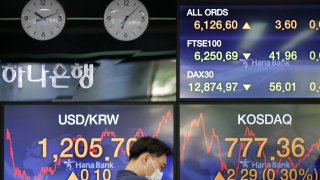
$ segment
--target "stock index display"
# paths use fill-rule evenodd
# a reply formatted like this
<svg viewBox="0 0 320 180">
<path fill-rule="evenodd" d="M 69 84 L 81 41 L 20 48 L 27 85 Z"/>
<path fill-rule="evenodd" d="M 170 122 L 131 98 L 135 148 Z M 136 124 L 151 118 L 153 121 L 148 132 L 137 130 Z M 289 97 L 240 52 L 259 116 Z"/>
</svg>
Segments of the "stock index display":
<svg viewBox="0 0 320 180">
<path fill-rule="evenodd" d="M 262 180 L 278 180 L 283 179 L 298 180 L 315 180 L 319 179 L 320 166 L 320 125 L 318 121 L 320 117 L 319 109 L 320 105 L 314 105 L 300 104 L 296 105 L 280 104 L 276 105 L 272 104 L 267 105 L 257 104 L 250 105 L 246 104 L 232 105 L 211 105 L 181 105 L 180 112 L 180 179 L 187 180 L 203 180 L 207 179 L 216 180 L 222 180 L 226 179 L 231 180 L 239 179 Z"/>
<path fill-rule="evenodd" d="M 47 179 L 48 180 L 66 179 L 97 180 L 115 180 L 117 171 L 125 168 L 127 163 L 131 145 L 140 137 L 149 136 L 159 138 L 173 148 L 173 105 L 5 105 L 4 110 L 4 179 L 9 180 Z M 173 180 L 173 158 L 169 157 L 164 173 L 164 180 Z"/>
<path fill-rule="evenodd" d="M 269 4 L 205 3 L 181 3 L 179 7 L 180 57 L 180 98 L 253 98 L 320 98 L 320 50 L 319 46 L 320 34 L 320 25 L 319 12 L 320 4 Z"/>
</svg>

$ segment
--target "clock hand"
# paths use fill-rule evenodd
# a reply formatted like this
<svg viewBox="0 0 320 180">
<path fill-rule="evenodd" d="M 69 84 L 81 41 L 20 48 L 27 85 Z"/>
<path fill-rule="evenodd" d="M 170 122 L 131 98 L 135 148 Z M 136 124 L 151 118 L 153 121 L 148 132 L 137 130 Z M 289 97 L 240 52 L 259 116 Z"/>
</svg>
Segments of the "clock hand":
<svg viewBox="0 0 320 180">
<path fill-rule="evenodd" d="M 121 25 L 121 29 L 123 29 L 126 22 L 128 18 L 128 16 L 126 16 L 124 20 L 120 23 Z"/>
<path fill-rule="evenodd" d="M 47 18 L 55 15 L 60 13 L 61 12 L 57 12 L 55 13 L 45 17 L 43 18 Z"/>
<path fill-rule="evenodd" d="M 131 16 L 140 6 L 139 6 L 127 16 L 127 18 Z"/>
<path fill-rule="evenodd" d="M 133 10 L 130 14 L 126 16 L 124 20 L 120 23 L 121 25 L 121 29 L 123 29 L 126 22 L 129 17 L 141 6 L 138 6 L 137 8 Z"/>
<path fill-rule="evenodd" d="M 56 13 L 40 18 L 42 19 L 37 19 L 36 22 L 38 22 L 42 20 L 46 20 L 46 18 L 53 16 L 60 13 L 61 12 L 56 12 Z"/>
<path fill-rule="evenodd" d="M 42 19 L 44 17 L 39 14 L 40 13 L 34 12 L 34 13 L 34 14 Z"/>
</svg>

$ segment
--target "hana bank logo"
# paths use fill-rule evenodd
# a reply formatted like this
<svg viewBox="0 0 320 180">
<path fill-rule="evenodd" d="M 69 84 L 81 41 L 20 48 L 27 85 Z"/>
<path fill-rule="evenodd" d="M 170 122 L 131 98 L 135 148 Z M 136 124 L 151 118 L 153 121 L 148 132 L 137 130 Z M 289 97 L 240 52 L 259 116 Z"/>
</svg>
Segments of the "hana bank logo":
<svg viewBox="0 0 320 180">
<path fill-rule="evenodd" d="M 247 159 L 244 159 L 244 161 L 240 161 L 240 163 L 244 169 L 245 168 L 248 169 L 249 168 L 248 164 L 253 161 L 247 161 Z"/>
<path fill-rule="evenodd" d="M 69 171 L 71 171 L 73 169 L 72 164 L 73 164 L 77 161 L 71 161 L 69 158 L 67 161 L 63 161 L 63 162 L 66 166 Z"/>
</svg>

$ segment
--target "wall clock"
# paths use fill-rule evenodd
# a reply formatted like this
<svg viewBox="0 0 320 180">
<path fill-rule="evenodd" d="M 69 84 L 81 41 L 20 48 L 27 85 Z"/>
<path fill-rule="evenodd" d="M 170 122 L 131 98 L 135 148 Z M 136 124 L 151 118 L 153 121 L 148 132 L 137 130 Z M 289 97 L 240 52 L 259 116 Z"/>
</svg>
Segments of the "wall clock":
<svg viewBox="0 0 320 180">
<path fill-rule="evenodd" d="M 52 39 L 59 35 L 63 29 L 66 21 L 65 13 L 63 8 L 59 2 L 55 0 L 30 0 L 25 6 L 22 12 L 21 16 L 21 20 L 22 26 L 25 32 L 31 37 L 37 40 L 43 41 Z"/>
<path fill-rule="evenodd" d="M 124 41 L 129 41 L 134 40 L 141 36 L 145 31 L 148 25 L 149 19 L 147 10 L 145 6 L 138 0 L 113 0 L 108 6 L 105 11 L 104 17 L 104 21 L 105 27 L 109 34 L 113 37 L 119 40 Z"/>
</svg>

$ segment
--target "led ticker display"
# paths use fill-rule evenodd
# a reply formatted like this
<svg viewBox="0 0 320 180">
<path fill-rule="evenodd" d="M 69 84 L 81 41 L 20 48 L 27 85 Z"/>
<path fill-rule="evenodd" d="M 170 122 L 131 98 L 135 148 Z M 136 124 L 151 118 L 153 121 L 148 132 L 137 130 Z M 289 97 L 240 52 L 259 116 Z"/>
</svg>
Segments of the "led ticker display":
<svg viewBox="0 0 320 180">
<path fill-rule="evenodd" d="M 180 113 L 180 179 L 188 180 L 195 179 L 201 180 L 208 179 L 267 179 L 271 180 L 286 179 L 305 179 L 312 180 L 319 179 L 320 165 L 320 121 L 319 105 L 258 105 L 260 104 L 248 105 L 243 104 L 241 105 L 182 105 Z"/>
<path fill-rule="evenodd" d="M 117 171 L 125 168 L 128 161 L 128 156 L 131 145 L 138 137 L 149 136 L 156 137 L 162 140 L 173 148 L 173 106 L 169 105 L 6 105 L 4 108 L 4 174 L 3 178 L 7 180 L 40 179 L 64 179 L 115 180 Z M 168 157 L 167 166 L 165 170 L 163 179 L 169 180 L 173 180 L 173 161 L 172 157 Z"/>
<path fill-rule="evenodd" d="M 319 69 L 320 57 L 320 50 L 319 45 L 320 33 L 319 5 L 303 5 L 299 4 L 291 5 L 250 4 L 246 5 L 234 4 L 187 4 L 180 4 L 179 9 L 180 21 L 180 98 L 314 98 L 320 97 L 320 73 Z"/>
</svg>

